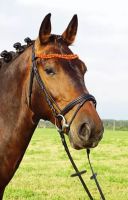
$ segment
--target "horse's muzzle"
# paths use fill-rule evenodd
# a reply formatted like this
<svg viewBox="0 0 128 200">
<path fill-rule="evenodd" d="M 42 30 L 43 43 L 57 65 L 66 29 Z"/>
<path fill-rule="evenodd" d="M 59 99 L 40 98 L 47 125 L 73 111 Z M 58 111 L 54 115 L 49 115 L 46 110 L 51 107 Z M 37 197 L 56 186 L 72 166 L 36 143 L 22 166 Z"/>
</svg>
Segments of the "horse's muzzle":
<svg viewBox="0 0 128 200">
<path fill-rule="evenodd" d="M 74 133 L 73 132 L 70 136 L 70 140 L 72 147 L 78 150 L 81 149 L 88 148 L 92 148 L 96 147 L 101 139 L 102 139 L 104 130 L 103 125 L 100 126 L 99 129 L 95 130 L 94 127 L 92 128 L 89 123 L 83 123 L 79 126 L 78 130 L 77 135 Z"/>
</svg>

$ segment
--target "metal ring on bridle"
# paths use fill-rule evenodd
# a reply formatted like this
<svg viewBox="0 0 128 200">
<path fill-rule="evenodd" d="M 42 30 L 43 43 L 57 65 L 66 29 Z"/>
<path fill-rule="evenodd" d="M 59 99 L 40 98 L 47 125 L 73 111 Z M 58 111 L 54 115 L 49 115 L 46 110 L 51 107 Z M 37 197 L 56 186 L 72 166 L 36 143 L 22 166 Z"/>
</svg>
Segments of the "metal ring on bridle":
<svg viewBox="0 0 128 200">
<path fill-rule="evenodd" d="M 67 122 L 64 116 L 60 114 L 59 115 L 58 113 L 57 118 L 61 123 L 62 121 L 61 125 L 62 123 L 61 127 L 62 131 L 66 131 L 64 130 L 69 128 L 69 124 L 67 124 Z M 60 117 L 60 121 L 59 119 Z"/>
</svg>

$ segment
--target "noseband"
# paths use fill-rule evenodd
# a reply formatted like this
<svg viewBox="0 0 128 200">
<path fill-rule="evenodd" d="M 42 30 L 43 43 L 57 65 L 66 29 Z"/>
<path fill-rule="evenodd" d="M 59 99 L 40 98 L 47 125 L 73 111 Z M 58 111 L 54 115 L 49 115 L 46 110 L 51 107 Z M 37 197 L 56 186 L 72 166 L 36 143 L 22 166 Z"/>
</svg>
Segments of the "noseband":
<svg viewBox="0 0 128 200">
<path fill-rule="evenodd" d="M 68 134 L 70 130 L 70 127 L 75 117 L 82 106 L 88 101 L 94 102 L 93 103 L 96 108 L 96 101 L 94 97 L 90 94 L 86 94 L 84 93 L 82 94 L 67 105 L 61 110 L 58 105 L 53 98 L 49 93 L 47 90 L 45 85 L 39 73 L 36 63 L 36 59 L 38 58 L 45 59 L 56 58 L 70 60 L 77 59 L 78 57 L 77 55 L 71 54 L 52 54 L 44 55 L 46 54 L 35 55 L 35 53 L 34 44 L 32 47 L 32 66 L 30 75 L 29 94 L 29 105 L 31 108 L 31 100 L 33 83 L 34 75 L 42 91 L 45 96 L 46 101 L 48 105 L 51 110 L 53 115 L 55 118 L 55 123 L 57 127 L 58 125 L 57 129 L 60 135 L 62 143 L 69 158 L 72 165 L 75 170 L 76 173 L 70 176 L 73 176 L 71 177 L 77 176 L 81 182 L 90 200 L 94 200 L 82 177 L 81 175 L 87 171 L 85 170 L 84 170 L 80 172 L 77 167 L 71 155 L 66 142 L 65 138 L 64 133 Z M 102 200 L 105 200 L 105 198 L 103 194 L 99 184 L 97 180 L 96 175 L 93 170 L 89 157 L 90 151 L 91 150 L 87 149 L 87 155 L 90 167 L 92 172 L 92 176 L 91 179 L 94 179 Z M 69 123 L 68 124 L 65 118 L 65 115 L 76 106 L 77 105 L 78 105 Z"/>
</svg>

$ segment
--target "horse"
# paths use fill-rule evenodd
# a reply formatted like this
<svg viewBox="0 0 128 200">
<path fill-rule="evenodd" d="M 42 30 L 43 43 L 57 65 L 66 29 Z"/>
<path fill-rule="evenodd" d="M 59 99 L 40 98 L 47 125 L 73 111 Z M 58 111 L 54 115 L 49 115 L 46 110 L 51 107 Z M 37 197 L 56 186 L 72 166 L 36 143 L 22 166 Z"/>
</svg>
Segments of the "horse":
<svg viewBox="0 0 128 200">
<path fill-rule="evenodd" d="M 0 70 L 0 200 L 2 199 L 6 187 L 12 178 L 18 168 L 40 119 L 47 120 L 59 127 L 61 126 L 69 138 L 72 147 L 77 150 L 96 147 L 103 136 L 103 124 L 95 108 L 95 99 L 89 93 L 85 85 L 84 79 L 84 75 L 87 70 L 86 66 L 82 60 L 70 50 L 69 46 L 73 44 L 77 33 L 78 21 L 77 15 L 73 16 L 65 31 L 60 35 L 51 34 L 51 14 L 49 13 L 43 20 L 40 27 L 38 36 L 36 40 L 32 40 L 22 51 L 17 51 L 16 55 L 6 62 L 2 59 Z M 67 128 L 71 130 L 66 131 Z"/>
</svg>

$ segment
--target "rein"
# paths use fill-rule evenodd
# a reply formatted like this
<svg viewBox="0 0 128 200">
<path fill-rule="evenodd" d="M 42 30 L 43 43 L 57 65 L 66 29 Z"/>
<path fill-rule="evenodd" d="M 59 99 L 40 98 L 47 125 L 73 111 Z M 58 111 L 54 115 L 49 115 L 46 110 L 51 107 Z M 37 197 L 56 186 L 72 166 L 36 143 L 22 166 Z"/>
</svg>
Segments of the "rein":
<svg viewBox="0 0 128 200">
<path fill-rule="evenodd" d="M 47 55 L 43 54 L 35 55 L 35 53 L 34 44 L 32 47 L 32 66 L 30 75 L 29 94 L 29 105 L 31 108 L 31 99 L 32 93 L 33 81 L 34 77 L 35 77 L 41 89 L 45 96 L 45 98 L 55 118 L 55 123 L 56 125 L 58 120 L 59 124 L 59 127 L 56 126 L 58 132 L 59 132 L 61 139 L 62 143 L 70 161 L 75 171 L 76 172 L 70 176 L 73 177 L 78 176 L 79 179 L 90 200 L 94 200 L 85 182 L 82 177 L 82 174 L 87 172 L 84 170 L 80 172 L 77 167 L 71 155 L 68 147 L 66 141 L 64 133 L 68 134 L 70 130 L 70 127 L 75 117 L 82 106 L 88 101 L 92 101 L 96 108 L 96 101 L 94 97 L 92 95 L 88 94 L 83 94 L 71 102 L 62 110 L 61 110 L 52 97 L 48 92 L 42 79 L 39 73 L 36 63 L 36 59 L 39 58 L 44 59 L 57 58 L 69 60 L 76 59 L 78 58 L 78 56 L 73 54 L 51 54 Z M 94 173 L 89 157 L 90 151 L 91 150 L 87 149 L 87 156 L 92 173 L 92 175 L 91 179 L 94 179 L 95 182 L 98 190 L 100 194 L 102 200 L 105 200 L 103 193 L 96 177 L 96 173 Z M 65 116 L 75 105 L 79 105 L 78 106 L 71 119 L 69 123 L 66 122 Z"/>
</svg>

